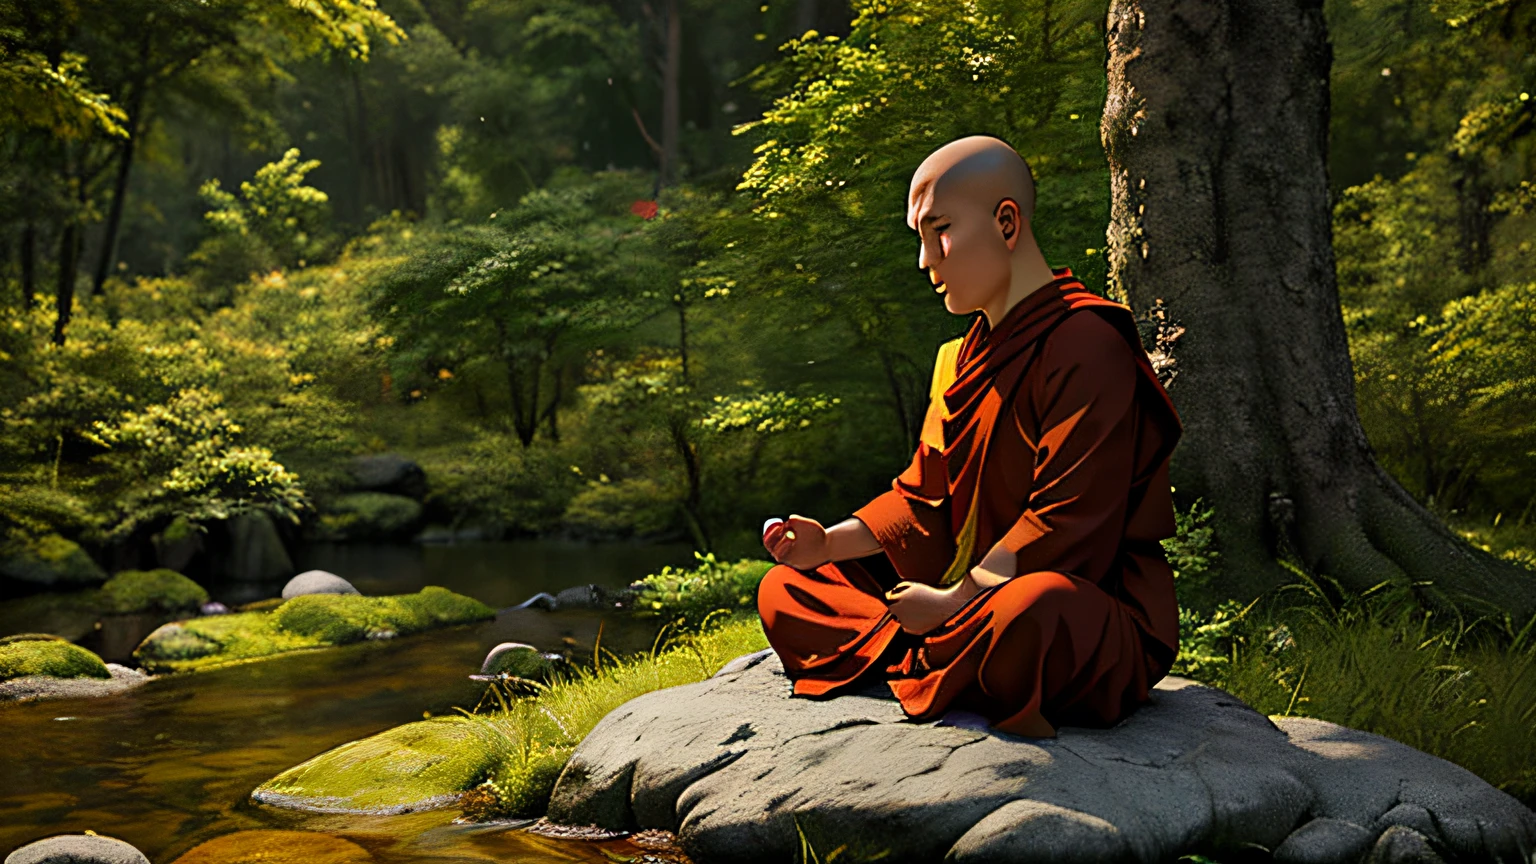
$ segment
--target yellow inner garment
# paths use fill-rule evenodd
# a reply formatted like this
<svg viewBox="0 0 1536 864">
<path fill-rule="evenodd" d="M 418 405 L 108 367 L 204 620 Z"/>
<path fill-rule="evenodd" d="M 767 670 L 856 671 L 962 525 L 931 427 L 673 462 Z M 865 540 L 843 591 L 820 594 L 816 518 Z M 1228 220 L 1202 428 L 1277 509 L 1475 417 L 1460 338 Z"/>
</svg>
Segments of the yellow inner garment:
<svg viewBox="0 0 1536 864">
<path fill-rule="evenodd" d="M 943 432 L 943 421 L 949 415 L 942 395 L 958 377 L 958 357 L 963 337 L 944 343 L 938 351 L 930 389 L 930 402 L 920 437 L 921 441 L 933 449 L 942 451 L 944 447 Z M 974 494 L 967 517 L 957 538 L 957 549 L 955 559 L 939 581 L 939 587 L 947 587 L 957 582 L 967 574 L 970 568 L 969 563 L 975 548 L 977 529 L 977 505 L 980 496 Z"/>
</svg>

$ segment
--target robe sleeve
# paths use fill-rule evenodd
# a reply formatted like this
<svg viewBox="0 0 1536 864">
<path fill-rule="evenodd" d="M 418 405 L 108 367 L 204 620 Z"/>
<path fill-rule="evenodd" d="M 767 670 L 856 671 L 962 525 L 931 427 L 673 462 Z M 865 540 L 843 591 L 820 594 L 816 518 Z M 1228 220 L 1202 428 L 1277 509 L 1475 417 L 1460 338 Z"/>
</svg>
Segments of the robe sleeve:
<svg viewBox="0 0 1536 864">
<path fill-rule="evenodd" d="M 1017 556 L 1016 575 L 1042 571 L 1065 572 L 1097 583 L 1111 568 L 1122 544 L 1135 457 L 1136 387 L 1140 372 L 1130 345 L 1114 326 L 1089 310 L 1073 314 L 1048 337 L 1036 369 L 1026 379 L 1014 407 L 1021 434 L 1036 447 L 1036 458 L 1031 491 L 1024 512 L 998 542 Z"/>
<path fill-rule="evenodd" d="M 903 580 L 918 582 L 935 582 L 948 567 L 954 553 L 946 467 L 942 458 L 942 394 L 954 377 L 954 368 L 961 341 L 957 338 L 941 347 L 937 355 L 930 391 L 930 400 L 920 441 L 910 466 L 892 483 L 892 488 L 852 514 L 867 526 Z"/>
</svg>

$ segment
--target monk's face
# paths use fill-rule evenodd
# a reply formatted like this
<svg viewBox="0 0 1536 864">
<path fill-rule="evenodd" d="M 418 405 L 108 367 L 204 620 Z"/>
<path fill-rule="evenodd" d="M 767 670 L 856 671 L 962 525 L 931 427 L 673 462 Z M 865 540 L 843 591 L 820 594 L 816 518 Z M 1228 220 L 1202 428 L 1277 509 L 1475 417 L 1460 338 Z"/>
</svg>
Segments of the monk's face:
<svg viewBox="0 0 1536 864">
<path fill-rule="evenodd" d="M 927 273 L 936 290 L 944 295 L 946 309 L 953 314 L 968 314 L 981 309 L 1009 290 L 1012 262 L 1009 238 L 1016 235 L 1018 227 L 1018 205 L 1010 199 L 989 203 L 984 195 L 964 193 L 972 190 L 947 188 L 941 180 L 916 189 L 910 200 L 908 223 L 917 230 L 920 240 L 918 267 Z"/>
</svg>

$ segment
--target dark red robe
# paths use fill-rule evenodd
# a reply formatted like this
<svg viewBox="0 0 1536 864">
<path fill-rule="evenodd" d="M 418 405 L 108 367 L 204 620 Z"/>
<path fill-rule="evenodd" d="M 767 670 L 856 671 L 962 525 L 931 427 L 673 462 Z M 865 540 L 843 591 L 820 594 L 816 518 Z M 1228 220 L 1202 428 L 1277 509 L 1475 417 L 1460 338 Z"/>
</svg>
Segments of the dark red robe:
<svg viewBox="0 0 1536 864">
<path fill-rule="evenodd" d="M 956 707 L 982 714 L 1000 731 L 1049 736 L 1059 724 L 1108 726 L 1127 716 L 1170 667 L 1178 648 L 1178 620 L 1172 573 L 1159 542 L 1175 533 L 1167 460 L 1181 432 L 1180 420 L 1144 353 L 1130 309 L 1088 292 L 1066 269 L 1056 279 L 1014 305 L 992 331 L 979 315 L 960 345 L 954 383 L 942 392 L 942 450 L 925 441 L 890 490 L 854 513 L 880 542 L 883 554 L 802 571 L 781 564 L 768 571 L 757 598 L 765 630 L 799 695 L 831 696 L 869 674 L 883 676 L 907 713 L 922 721 Z M 976 565 L 999 540 L 1017 555 L 1016 578 L 978 594 L 940 627 L 920 636 L 903 633 L 883 596 L 899 580 L 935 585 Z"/>
</svg>

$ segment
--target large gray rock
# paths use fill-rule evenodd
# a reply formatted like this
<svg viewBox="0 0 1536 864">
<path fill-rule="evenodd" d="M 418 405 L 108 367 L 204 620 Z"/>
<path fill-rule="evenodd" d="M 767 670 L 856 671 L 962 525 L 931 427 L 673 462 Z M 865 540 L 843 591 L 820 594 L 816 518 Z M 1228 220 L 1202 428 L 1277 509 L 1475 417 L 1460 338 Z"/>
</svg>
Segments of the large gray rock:
<svg viewBox="0 0 1536 864">
<path fill-rule="evenodd" d="M 360 593 L 353 585 L 344 578 L 323 570 L 310 570 L 295 576 L 287 582 L 281 593 L 282 599 L 287 600 L 299 596 L 313 594 L 350 594 L 355 595 Z"/>
<path fill-rule="evenodd" d="M 16 849 L 5 858 L 4 864 L 149 864 L 147 857 L 132 845 L 117 839 L 103 836 L 82 834 L 78 835 L 61 835 L 40 840 Z"/>
<path fill-rule="evenodd" d="M 352 459 L 348 467 L 351 478 L 350 488 L 357 491 L 382 492 L 409 497 L 419 500 L 423 498 L 428 488 L 426 475 L 418 464 L 397 454 L 386 453 L 359 456 Z"/>
<path fill-rule="evenodd" d="M 1464 769 L 1390 740 L 1321 721 L 1264 717 L 1224 692 L 1177 678 L 1159 683 L 1150 702 L 1112 730 L 1064 728 L 1057 739 L 1026 739 L 974 728 L 908 721 L 884 685 L 830 700 L 792 698 L 778 657 L 764 652 L 735 660 L 711 680 L 640 696 L 608 714 L 577 748 L 554 790 L 548 816 L 553 822 L 627 830 L 658 828 L 676 832 L 690 857 L 706 862 L 781 862 L 799 855 L 801 832 L 821 857 L 842 845 L 852 860 L 889 851 L 889 860 L 954 862 L 1161 862 L 1196 853 L 1222 860 L 1252 857 L 1252 843 L 1271 851 L 1276 862 L 1413 862 L 1438 860 L 1529 862 L 1536 849 L 1536 814 Z"/>
</svg>

